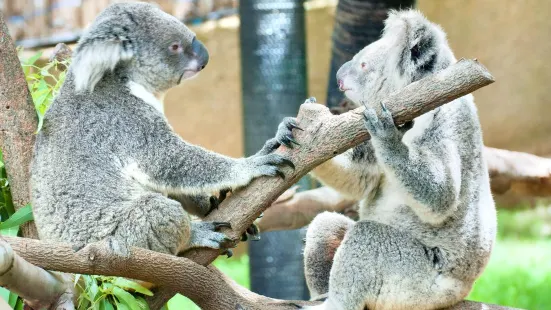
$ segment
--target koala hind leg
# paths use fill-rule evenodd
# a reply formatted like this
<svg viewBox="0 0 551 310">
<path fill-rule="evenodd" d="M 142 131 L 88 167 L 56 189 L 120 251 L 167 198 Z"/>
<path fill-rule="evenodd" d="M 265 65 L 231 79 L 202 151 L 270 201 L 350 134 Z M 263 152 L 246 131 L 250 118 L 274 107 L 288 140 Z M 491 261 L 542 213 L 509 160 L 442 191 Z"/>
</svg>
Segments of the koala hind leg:
<svg viewBox="0 0 551 310">
<path fill-rule="evenodd" d="M 325 304 L 332 304 L 332 309 L 349 310 L 359 310 L 365 307 L 371 310 L 390 309 L 403 309 L 424 310 L 444 308 L 462 300 L 469 292 L 471 285 L 446 274 L 449 269 L 444 253 L 438 247 L 427 247 L 408 233 L 380 223 L 368 221 L 360 221 L 349 231 L 335 255 L 329 283 L 329 296 Z"/>
<path fill-rule="evenodd" d="M 116 254 L 128 257 L 130 246 L 140 247 L 163 253 L 172 254 L 176 254 L 178 250 L 189 242 L 191 235 L 191 222 L 189 216 L 178 202 L 157 193 L 146 193 L 131 202 L 124 205 L 121 211 L 124 215 L 116 216 L 117 219 L 122 219 L 111 233 L 105 238 L 108 242 L 109 248 Z"/>
<path fill-rule="evenodd" d="M 311 300 L 318 300 L 326 296 L 329 289 L 329 276 L 336 250 L 340 245 L 346 233 L 354 226 L 355 222 L 341 214 L 333 212 L 323 212 L 315 217 L 308 228 L 306 236 L 306 243 L 304 253 L 305 274 L 308 288 L 310 292 Z"/>
</svg>

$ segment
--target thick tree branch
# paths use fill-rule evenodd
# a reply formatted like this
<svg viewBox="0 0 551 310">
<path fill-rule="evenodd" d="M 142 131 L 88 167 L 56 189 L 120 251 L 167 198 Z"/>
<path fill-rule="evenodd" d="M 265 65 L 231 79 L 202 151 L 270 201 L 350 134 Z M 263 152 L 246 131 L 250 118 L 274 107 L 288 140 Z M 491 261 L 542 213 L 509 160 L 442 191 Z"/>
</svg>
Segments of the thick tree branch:
<svg viewBox="0 0 551 310">
<path fill-rule="evenodd" d="M 502 194 L 509 193 L 518 196 L 528 196 L 547 197 L 551 196 L 551 159 L 540 157 L 530 154 L 486 147 L 484 152 L 491 180 L 492 191 L 497 194 Z"/>
<path fill-rule="evenodd" d="M 308 225 L 316 215 L 325 211 L 330 211 L 346 213 L 345 211 L 352 208 L 356 205 L 356 201 L 348 199 L 329 187 L 324 186 L 314 189 L 296 193 L 293 189 L 289 189 L 270 206 L 264 213 L 263 217 L 257 221 L 257 225 L 262 232 L 297 229 Z"/>
<path fill-rule="evenodd" d="M 13 202 L 16 210 L 24 206 L 30 202 L 29 182 L 30 178 L 29 165 L 31 160 L 35 137 L 34 133 L 37 127 L 37 116 L 31 95 L 14 46 L 5 23 L 2 13 L 0 11 L 0 147 L 2 151 L 8 175 Z M 33 222 L 25 224 L 22 228 L 23 236 L 30 238 L 37 238 L 37 232 Z"/>
</svg>

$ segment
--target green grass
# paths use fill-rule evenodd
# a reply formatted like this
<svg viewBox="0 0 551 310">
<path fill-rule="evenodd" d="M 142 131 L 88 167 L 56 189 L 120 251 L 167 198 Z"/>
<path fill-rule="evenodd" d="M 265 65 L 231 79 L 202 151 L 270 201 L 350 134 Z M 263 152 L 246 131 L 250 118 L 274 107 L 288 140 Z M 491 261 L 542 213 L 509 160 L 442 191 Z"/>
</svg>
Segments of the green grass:
<svg viewBox="0 0 551 310">
<path fill-rule="evenodd" d="M 551 240 L 528 241 L 518 240 L 498 240 L 496 246 L 486 270 L 476 283 L 468 299 L 488 303 L 533 310 L 551 309 Z"/>
<path fill-rule="evenodd" d="M 475 284 L 473 289 L 467 299 L 482 302 L 531 310 L 538 310 L 551 309 L 551 208 L 540 207 L 532 210 L 511 211 L 505 210 L 498 212 L 498 239 L 489 263 L 485 271 Z M 239 284 L 249 288 L 248 256 L 228 259 L 221 257 L 215 261 L 215 265 Z M 169 309 L 184 309 L 194 310 L 200 309 L 184 296 L 178 296 L 169 301 Z"/>
</svg>

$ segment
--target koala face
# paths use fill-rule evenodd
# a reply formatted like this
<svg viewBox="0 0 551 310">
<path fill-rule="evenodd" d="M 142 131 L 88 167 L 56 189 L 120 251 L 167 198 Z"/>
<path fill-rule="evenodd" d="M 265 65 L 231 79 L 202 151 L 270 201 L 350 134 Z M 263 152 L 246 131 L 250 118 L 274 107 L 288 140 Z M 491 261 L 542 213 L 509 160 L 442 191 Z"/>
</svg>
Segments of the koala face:
<svg viewBox="0 0 551 310">
<path fill-rule="evenodd" d="M 128 80 L 138 83 L 153 93 L 161 93 L 179 84 L 182 80 L 190 78 L 198 74 L 207 65 L 209 58 L 208 52 L 203 44 L 197 39 L 195 34 L 176 18 L 164 12 L 156 6 L 151 4 L 138 2 L 134 3 L 117 3 L 109 6 L 100 14 L 82 37 L 76 49 L 72 68 L 75 75 L 76 90 L 86 90 L 93 91 L 94 86 L 99 82 L 106 71 L 118 68 L 118 72 Z"/>
<path fill-rule="evenodd" d="M 418 12 L 412 10 L 399 12 L 391 11 L 388 18 L 385 22 L 385 28 L 381 38 L 364 48 L 338 70 L 337 79 L 340 90 L 351 100 L 356 103 L 362 103 L 377 104 L 388 95 L 425 76 L 443 69 L 456 61 L 446 41 L 445 34 L 439 26 L 430 22 Z"/>
</svg>

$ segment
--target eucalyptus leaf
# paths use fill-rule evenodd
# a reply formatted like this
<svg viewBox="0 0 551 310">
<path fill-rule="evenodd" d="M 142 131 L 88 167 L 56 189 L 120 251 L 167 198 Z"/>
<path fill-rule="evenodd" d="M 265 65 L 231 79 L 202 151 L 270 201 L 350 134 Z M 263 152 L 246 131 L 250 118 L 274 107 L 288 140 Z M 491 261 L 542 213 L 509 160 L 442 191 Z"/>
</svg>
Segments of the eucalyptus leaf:
<svg viewBox="0 0 551 310">
<path fill-rule="evenodd" d="M 143 297 L 139 296 L 137 296 L 136 299 L 137 300 L 141 310 L 150 310 L 149 306 L 145 299 Z"/>
<path fill-rule="evenodd" d="M 113 286 L 113 294 L 119 301 L 122 304 L 126 305 L 129 309 L 134 310 L 139 310 L 140 306 L 138 302 L 134 296 L 128 292 L 119 287 L 115 286 L 114 288 Z"/>
<path fill-rule="evenodd" d="M 102 310 L 114 310 L 114 308 L 112 304 L 106 299 L 108 298 L 103 298 L 100 303 L 99 309 Z"/>
<path fill-rule="evenodd" d="M 14 227 L 19 226 L 29 221 L 33 220 L 33 218 L 32 209 L 30 205 L 26 205 L 26 206 L 18 210 L 13 214 L 5 221 L 1 223 L 0 224 L 0 230 L 2 230 Z"/>
<path fill-rule="evenodd" d="M 120 287 L 124 289 L 131 289 L 138 293 L 140 293 L 149 296 L 153 296 L 152 292 L 146 288 L 135 282 L 124 278 L 118 277 L 114 279 L 112 283 L 116 286 Z"/>
<path fill-rule="evenodd" d="M 18 295 L 14 293 L 10 293 L 9 297 L 9 301 L 8 303 L 12 308 L 16 308 L 15 307 L 19 298 L 19 296 Z"/>
<path fill-rule="evenodd" d="M 34 65 L 35 62 L 42 56 L 43 52 L 41 51 L 39 51 L 39 52 L 29 58 L 25 63 L 25 65 Z"/>
</svg>

